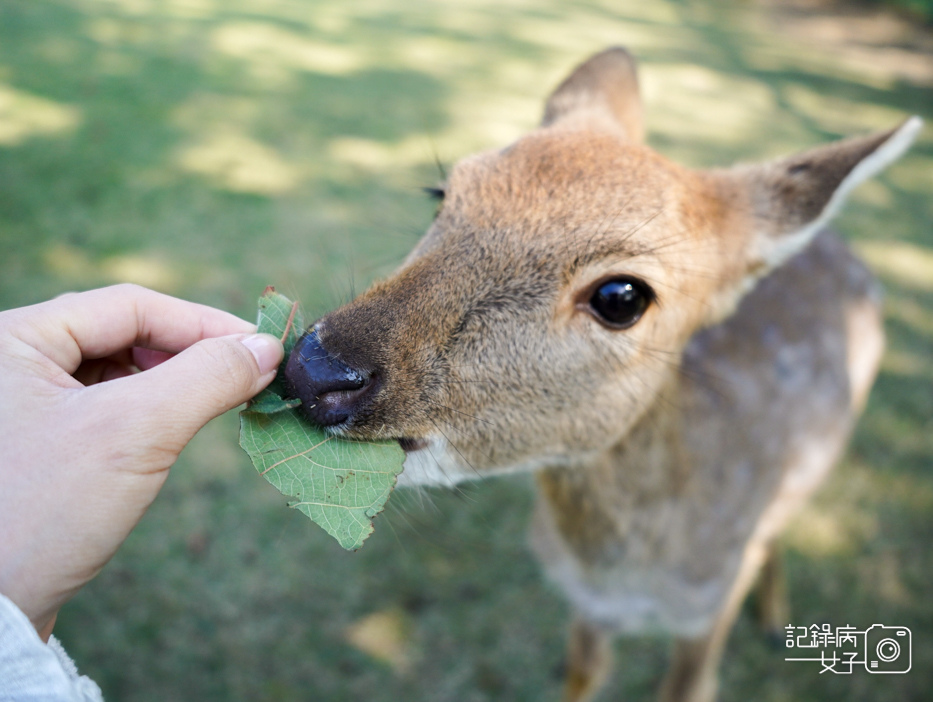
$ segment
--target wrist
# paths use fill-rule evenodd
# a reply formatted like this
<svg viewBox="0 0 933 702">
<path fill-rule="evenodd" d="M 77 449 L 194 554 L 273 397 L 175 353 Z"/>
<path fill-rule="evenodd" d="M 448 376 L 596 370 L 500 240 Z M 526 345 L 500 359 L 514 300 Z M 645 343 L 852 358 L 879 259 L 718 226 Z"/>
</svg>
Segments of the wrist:
<svg viewBox="0 0 933 702">
<path fill-rule="evenodd" d="M 57 616 L 59 607 L 51 604 L 42 607 L 41 598 L 37 601 L 33 590 L 26 584 L 15 581 L 11 582 L 0 580 L 0 593 L 16 606 L 30 622 L 36 630 L 43 642 L 47 643 L 52 633 Z"/>
<path fill-rule="evenodd" d="M 40 638 L 44 643 L 48 643 L 54 628 L 57 617 L 57 610 L 44 623 L 40 622 L 38 623 L 34 620 L 30 620 L 36 628 L 38 634 Z"/>
</svg>

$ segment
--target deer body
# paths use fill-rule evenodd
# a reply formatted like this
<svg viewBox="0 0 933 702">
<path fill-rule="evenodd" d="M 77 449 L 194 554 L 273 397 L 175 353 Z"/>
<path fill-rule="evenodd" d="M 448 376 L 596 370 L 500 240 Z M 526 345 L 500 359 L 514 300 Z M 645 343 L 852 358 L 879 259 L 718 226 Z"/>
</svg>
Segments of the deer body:
<svg viewBox="0 0 933 702">
<path fill-rule="evenodd" d="M 531 531 L 532 546 L 550 577 L 563 589 L 577 614 L 569 646 L 567 699 L 579 702 L 595 695 L 608 669 L 611 635 L 621 632 L 665 631 L 678 639 L 673 662 L 661 692 L 662 699 L 699 702 L 714 698 L 718 661 L 738 606 L 761 570 L 766 618 L 771 627 L 784 625 L 779 566 L 769 546 L 792 514 L 823 480 L 842 450 L 875 376 L 883 344 L 878 291 L 870 273 L 833 234 L 820 233 L 849 190 L 903 153 L 921 126 L 915 117 L 897 130 L 841 142 L 763 165 L 697 172 L 671 163 L 642 144 L 643 129 L 634 63 L 624 50 L 611 48 L 584 63 L 550 96 L 541 127 L 503 150 L 478 154 L 459 163 L 442 186 L 443 204 L 434 223 L 396 274 L 317 322 L 294 348 L 286 370 L 286 383 L 310 420 L 348 438 L 398 438 L 408 453 L 400 485 L 447 484 L 517 470 L 536 470 L 539 495 Z"/>
<path fill-rule="evenodd" d="M 618 445 L 572 470 L 545 470 L 538 475 L 539 501 L 531 533 L 533 547 L 545 567 L 587 619 L 615 630 L 637 632 L 656 630 L 695 637 L 709 631 L 727 599 L 748 551 L 762 548 L 778 534 L 789 516 L 821 482 L 840 454 L 876 371 L 883 345 L 879 292 L 871 275 L 834 235 L 823 233 L 806 250 L 759 284 L 742 302 L 737 312 L 725 321 L 694 336 L 656 402 Z"/>
</svg>

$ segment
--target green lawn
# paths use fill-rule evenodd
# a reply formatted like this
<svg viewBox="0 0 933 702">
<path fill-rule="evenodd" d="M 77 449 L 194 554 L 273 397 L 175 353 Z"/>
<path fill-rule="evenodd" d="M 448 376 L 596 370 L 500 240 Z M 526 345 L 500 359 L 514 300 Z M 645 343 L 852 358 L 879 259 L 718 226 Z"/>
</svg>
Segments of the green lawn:
<svg viewBox="0 0 933 702">
<path fill-rule="evenodd" d="M 929 39 L 903 23 L 859 25 L 785 10 L 777 17 L 748 2 L 672 0 L 459 0 L 452 2 L 246 0 L 0 0 L 0 309 L 35 302 L 62 292 L 128 280 L 253 317 L 256 297 L 267 283 L 303 303 L 309 318 L 348 299 L 399 261 L 429 222 L 433 206 L 419 191 L 438 179 L 437 167 L 481 148 L 503 145 L 537 123 L 543 97 L 572 65 L 608 44 L 625 43 L 642 59 L 650 142 L 688 165 L 708 165 L 768 157 L 850 134 L 890 127 L 914 112 L 933 121 L 933 54 Z M 56 633 L 111 700 L 333 700 L 404 701 L 558 700 L 566 609 L 559 595 L 544 583 L 524 544 L 531 497 L 527 478 L 488 481 L 454 493 L 396 494 L 363 550 L 346 554 L 257 476 L 237 446 L 235 414 L 212 423 L 185 452 L 152 510 L 106 571 L 62 611 Z M 816 664 L 785 663 L 744 614 L 730 642 L 723 671 L 723 700 L 922 700 L 933 684 L 933 323 L 933 131 L 929 126 L 909 157 L 857 192 L 838 226 L 869 260 L 887 285 L 889 347 L 882 373 L 847 459 L 786 537 L 795 624 L 901 624 L 913 629 L 913 671 L 905 676 L 821 675 Z M 663 673 L 669 643 L 661 639 L 620 641 L 619 670 L 603 699 L 649 700 Z"/>
</svg>

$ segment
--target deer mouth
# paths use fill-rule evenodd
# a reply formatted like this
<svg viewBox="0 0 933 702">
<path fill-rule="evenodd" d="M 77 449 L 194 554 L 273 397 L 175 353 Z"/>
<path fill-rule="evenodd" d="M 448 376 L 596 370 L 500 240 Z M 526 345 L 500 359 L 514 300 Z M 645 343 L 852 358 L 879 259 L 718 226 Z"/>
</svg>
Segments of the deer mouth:
<svg viewBox="0 0 933 702">
<path fill-rule="evenodd" d="M 431 437 L 423 439 L 401 439 L 400 443 L 406 452 L 403 472 L 398 475 L 398 487 L 425 487 L 429 486 L 452 487 L 463 481 L 478 477 L 477 472 L 463 460 L 459 453 L 445 437 Z"/>
<path fill-rule="evenodd" d="M 401 447 L 407 454 L 427 448 L 429 442 L 425 439 L 404 437 L 398 440 Z"/>
</svg>

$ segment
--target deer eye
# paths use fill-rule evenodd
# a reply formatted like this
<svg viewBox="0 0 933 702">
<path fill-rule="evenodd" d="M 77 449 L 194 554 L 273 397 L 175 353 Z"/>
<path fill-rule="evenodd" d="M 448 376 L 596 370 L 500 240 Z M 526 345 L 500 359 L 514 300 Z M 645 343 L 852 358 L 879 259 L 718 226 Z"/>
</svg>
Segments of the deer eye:
<svg viewBox="0 0 933 702">
<path fill-rule="evenodd" d="M 634 325 L 638 321 L 654 298 L 653 292 L 647 285 L 636 279 L 624 277 L 609 280 L 600 284 L 593 293 L 588 304 L 599 321 L 612 328 L 619 329 L 626 329 Z"/>
</svg>

